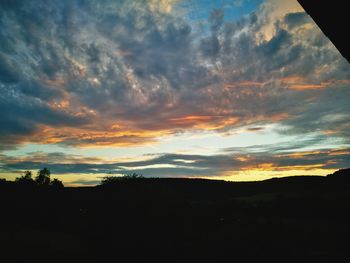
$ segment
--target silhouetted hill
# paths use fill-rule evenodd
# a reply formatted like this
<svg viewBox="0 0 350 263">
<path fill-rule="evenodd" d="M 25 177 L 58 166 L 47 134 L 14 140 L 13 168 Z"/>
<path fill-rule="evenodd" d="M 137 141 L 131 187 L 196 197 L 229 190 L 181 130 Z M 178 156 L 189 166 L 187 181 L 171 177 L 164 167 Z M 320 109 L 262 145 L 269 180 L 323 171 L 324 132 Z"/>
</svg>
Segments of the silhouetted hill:
<svg viewBox="0 0 350 263">
<path fill-rule="evenodd" d="M 332 174 L 327 175 L 327 177 L 343 177 L 350 178 L 350 168 L 346 169 L 341 169 L 337 171 Z"/>
<path fill-rule="evenodd" d="M 48 262 L 132 262 L 149 261 L 178 262 L 225 261 L 248 262 L 265 260 L 279 262 L 345 262 L 348 257 L 348 249 L 349 225 L 350 183 L 332 179 L 331 177 L 297 177 L 277 178 L 259 182 L 231 182 L 194 179 L 148 179 L 122 180 L 110 185 L 77 188 L 67 187 L 60 189 L 48 187 L 27 187 L 11 182 L 0 181 L 0 197 L 1 203 L 0 224 L 1 228 L 0 243 L 1 258 L 6 262 L 33 262 L 38 259 L 44 259 Z"/>
<path fill-rule="evenodd" d="M 327 175 L 327 179 L 334 183 L 334 184 L 341 185 L 346 185 L 350 184 L 350 169 L 342 169 L 337 171 L 332 174 Z"/>
</svg>

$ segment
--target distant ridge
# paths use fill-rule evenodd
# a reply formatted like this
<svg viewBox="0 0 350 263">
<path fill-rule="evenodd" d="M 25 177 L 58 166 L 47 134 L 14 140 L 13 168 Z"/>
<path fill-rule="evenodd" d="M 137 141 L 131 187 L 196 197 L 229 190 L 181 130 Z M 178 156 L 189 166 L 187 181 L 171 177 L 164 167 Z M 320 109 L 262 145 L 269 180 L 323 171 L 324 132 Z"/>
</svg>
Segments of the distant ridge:
<svg viewBox="0 0 350 263">
<path fill-rule="evenodd" d="M 146 183 L 161 183 L 179 185 L 189 184 L 198 185 L 209 185 L 213 186 L 230 185 L 246 185 L 276 183 L 311 183 L 319 181 L 324 181 L 329 178 L 334 179 L 350 180 L 350 168 L 343 168 L 345 169 L 340 169 L 333 173 L 326 176 L 312 175 L 299 175 L 295 176 L 275 177 L 269 179 L 258 181 L 228 181 L 216 179 L 192 178 L 171 178 L 173 177 L 165 178 L 158 178 L 154 177 L 148 178 L 138 178 L 126 180 L 120 180 L 116 182 L 109 184 L 104 185 L 109 186 L 124 184 L 130 184 L 137 183 L 141 184 Z M 20 185 L 13 181 L 8 181 L 4 179 L 0 179 L 0 186 L 7 186 L 11 187 L 17 185 L 22 189 L 24 185 Z M 72 187 L 68 186 L 64 188 L 83 188 L 85 189 L 99 187 L 103 185 L 98 185 L 96 186 Z M 32 187 L 25 187 L 28 188 L 34 188 Z"/>
<path fill-rule="evenodd" d="M 350 178 L 350 168 L 346 168 L 348 169 L 341 169 L 337 171 L 332 174 L 327 175 L 327 177 L 343 177 Z"/>
</svg>

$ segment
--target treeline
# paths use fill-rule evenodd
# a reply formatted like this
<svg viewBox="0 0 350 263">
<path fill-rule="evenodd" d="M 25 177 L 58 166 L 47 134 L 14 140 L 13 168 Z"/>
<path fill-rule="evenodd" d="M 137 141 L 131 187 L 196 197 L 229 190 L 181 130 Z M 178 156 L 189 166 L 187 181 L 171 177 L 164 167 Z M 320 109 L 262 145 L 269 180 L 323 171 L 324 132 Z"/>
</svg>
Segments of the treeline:
<svg viewBox="0 0 350 263">
<path fill-rule="evenodd" d="M 37 175 L 34 179 L 33 176 L 32 171 L 25 171 L 23 175 L 15 179 L 15 183 L 20 185 L 33 186 L 48 187 L 59 188 L 63 188 L 64 186 L 61 180 L 60 180 L 56 178 L 52 179 L 50 178 L 51 174 L 51 172 L 48 168 L 45 168 L 38 170 Z"/>
</svg>

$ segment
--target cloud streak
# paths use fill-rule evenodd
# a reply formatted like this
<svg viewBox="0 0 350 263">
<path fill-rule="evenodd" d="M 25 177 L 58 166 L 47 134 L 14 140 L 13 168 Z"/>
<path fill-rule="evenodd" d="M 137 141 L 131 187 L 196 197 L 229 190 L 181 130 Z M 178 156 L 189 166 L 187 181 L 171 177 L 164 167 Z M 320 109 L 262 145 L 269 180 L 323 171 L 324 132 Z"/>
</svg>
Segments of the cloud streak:
<svg viewBox="0 0 350 263">
<path fill-rule="evenodd" d="M 239 175 L 239 171 L 257 171 L 262 175 L 273 168 L 276 171 L 283 172 L 293 170 L 307 171 L 316 168 L 326 171 L 350 166 L 350 148 L 314 150 L 292 151 L 287 143 L 279 148 L 272 146 L 268 147 L 259 145 L 250 147 L 244 150 L 241 148 L 230 148 L 219 154 L 213 155 L 179 154 L 164 154 L 153 156 L 141 161 L 108 161 L 98 158 L 88 158 L 80 156 L 67 155 L 60 153 L 46 153 L 38 152 L 19 157 L 0 156 L 1 169 L 14 172 L 28 169 L 33 170 L 40 169 L 44 166 L 49 168 L 55 174 L 61 175 L 68 174 L 82 174 L 87 182 L 95 179 L 94 175 L 109 175 L 114 174 L 119 175 L 134 172 L 141 174 L 147 177 L 187 177 L 226 178 L 230 175 L 230 180 L 240 180 Z M 301 148 L 297 146 L 295 150 Z"/>
</svg>

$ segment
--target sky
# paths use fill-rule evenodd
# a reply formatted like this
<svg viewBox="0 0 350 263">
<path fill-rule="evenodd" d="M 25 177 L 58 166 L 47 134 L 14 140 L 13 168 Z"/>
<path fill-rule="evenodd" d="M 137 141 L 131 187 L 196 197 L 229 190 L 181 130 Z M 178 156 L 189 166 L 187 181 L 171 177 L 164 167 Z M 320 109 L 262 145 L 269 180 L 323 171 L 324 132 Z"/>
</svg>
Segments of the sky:
<svg viewBox="0 0 350 263">
<path fill-rule="evenodd" d="M 184 177 L 218 179 L 234 181 L 253 181 L 293 175 L 326 175 L 338 169 L 350 167 L 350 65 L 302 8 L 295 0 L 54 0 L 1 0 L 0 6 L 0 177 L 12 181 L 26 170 L 34 171 L 46 167 L 67 186 L 86 186 L 98 184 L 102 177 L 109 175 L 119 176 L 135 172 L 146 177 Z"/>
</svg>

